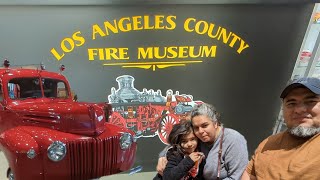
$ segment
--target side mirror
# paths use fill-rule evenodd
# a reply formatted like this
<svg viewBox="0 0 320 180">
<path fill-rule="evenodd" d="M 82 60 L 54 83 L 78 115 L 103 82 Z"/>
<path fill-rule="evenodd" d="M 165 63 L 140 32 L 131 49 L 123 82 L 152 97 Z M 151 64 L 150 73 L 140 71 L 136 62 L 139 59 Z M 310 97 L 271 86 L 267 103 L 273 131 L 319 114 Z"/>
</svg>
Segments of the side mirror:
<svg viewBox="0 0 320 180">
<path fill-rule="evenodd" d="M 7 110 L 7 108 L 5 104 L 4 106 L 4 102 L 0 102 L 0 109 L 3 110 Z"/>
<path fill-rule="evenodd" d="M 75 94 L 73 98 L 73 101 L 77 102 L 78 98 L 77 94 Z"/>
</svg>

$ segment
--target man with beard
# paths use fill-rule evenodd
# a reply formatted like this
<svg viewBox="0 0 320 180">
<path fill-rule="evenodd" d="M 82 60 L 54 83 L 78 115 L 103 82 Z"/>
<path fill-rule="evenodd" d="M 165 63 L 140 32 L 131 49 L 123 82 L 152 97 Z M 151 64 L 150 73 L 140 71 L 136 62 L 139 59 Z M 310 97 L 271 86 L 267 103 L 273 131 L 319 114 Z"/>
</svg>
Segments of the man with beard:
<svg viewBox="0 0 320 180">
<path fill-rule="evenodd" d="M 286 131 L 269 137 L 260 143 L 247 167 L 245 172 L 243 173 L 242 180 L 255 179 L 309 179 L 320 179 L 319 167 L 320 163 L 320 88 L 320 80 L 316 78 L 302 78 L 294 81 L 288 85 L 281 94 L 283 117 L 288 128 Z"/>
</svg>

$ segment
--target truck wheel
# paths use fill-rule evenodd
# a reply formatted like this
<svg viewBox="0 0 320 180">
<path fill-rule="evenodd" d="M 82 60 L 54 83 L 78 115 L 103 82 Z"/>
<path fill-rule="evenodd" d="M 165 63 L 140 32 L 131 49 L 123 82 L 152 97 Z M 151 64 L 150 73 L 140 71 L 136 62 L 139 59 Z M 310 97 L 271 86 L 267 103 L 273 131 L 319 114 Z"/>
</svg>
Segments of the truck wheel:
<svg viewBox="0 0 320 180">
<path fill-rule="evenodd" d="M 8 180 L 14 180 L 14 175 L 11 169 L 9 169 L 7 174 Z"/>
<path fill-rule="evenodd" d="M 159 125 L 158 132 L 159 139 L 165 144 L 168 144 L 167 139 L 168 136 L 172 129 L 173 125 L 178 123 L 178 119 L 173 115 L 172 114 L 168 114 L 163 116 Z"/>
</svg>

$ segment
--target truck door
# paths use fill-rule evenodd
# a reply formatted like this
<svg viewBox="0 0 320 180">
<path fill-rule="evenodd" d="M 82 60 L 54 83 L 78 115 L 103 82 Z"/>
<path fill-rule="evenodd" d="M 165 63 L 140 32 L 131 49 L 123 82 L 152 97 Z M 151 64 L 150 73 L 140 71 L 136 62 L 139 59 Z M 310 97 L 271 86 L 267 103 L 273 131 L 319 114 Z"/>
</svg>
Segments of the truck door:
<svg viewBox="0 0 320 180">
<path fill-rule="evenodd" d="M 3 131 L 13 127 L 15 123 L 16 118 L 17 120 L 16 114 L 11 113 L 10 110 L 7 109 L 7 103 L 6 99 L 8 95 L 9 94 L 5 94 L 5 93 L 2 82 L 0 79 L 0 125 L 1 123 L 0 129 L 0 133 L 4 132 Z"/>
</svg>

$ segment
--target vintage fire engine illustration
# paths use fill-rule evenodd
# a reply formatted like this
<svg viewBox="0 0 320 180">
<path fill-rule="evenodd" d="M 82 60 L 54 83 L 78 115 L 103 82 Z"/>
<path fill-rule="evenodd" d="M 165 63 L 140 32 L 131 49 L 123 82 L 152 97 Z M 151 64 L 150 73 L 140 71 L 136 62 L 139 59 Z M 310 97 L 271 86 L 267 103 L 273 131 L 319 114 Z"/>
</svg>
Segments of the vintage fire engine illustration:
<svg viewBox="0 0 320 180">
<path fill-rule="evenodd" d="M 9 61 L 5 61 L 4 68 L 0 68 L 0 149 L 4 154 L 8 162 L 9 167 L 7 173 L 8 180 L 25 180 L 84 180 L 93 179 L 129 170 L 135 161 L 137 143 L 135 137 L 134 132 L 128 129 L 106 122 L 111 112 L 111 106 L 104 102 L 100 103 L 78 102 L 72 99 L 69 82 L 61 73 L 45 71 L 44 66 L 34 69 L 18 67 L 9 67 Z M 64 70 L 65 67 L 61 66 L 60 71 Z"/>
<path fill-rule="evenodd" d="M 167 143 L 166 139 L 171 130 L 173 125 L 188 118 L 189 113 L 196 104 L 202 103 L 202 101 L 194 101 L 192 95 L 180 94 L 178 90 L 174 94 L 172 89 L 168 89 L 165 96 L 163 96 L 161 90 L 154 91 L 152 88 L 148 90 L 144 87 L 142 91 L 137 90 L 134 86 L 134 77 L 129 75 L 123 75 L 116 78 L 118 85 L 118 90 L 114 87 L 111 88 L 111 93 L 108 97 L 108 101 L 112 106 L 112 113 L 109 119 L 110 123 L 130 129 L 134 131 L 137 137 L 153 137 L 157 135 L 163 143 Z"/>
</svg>

